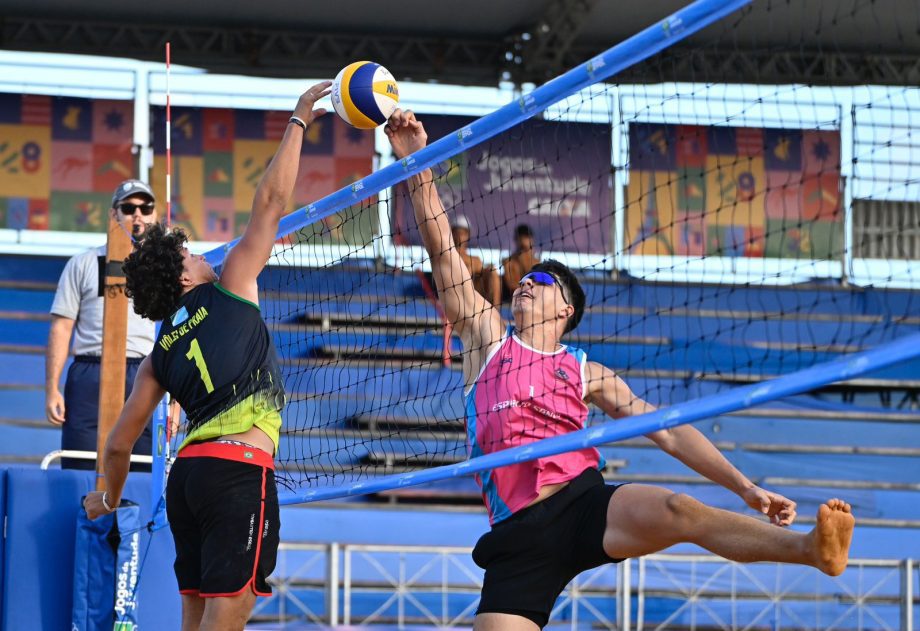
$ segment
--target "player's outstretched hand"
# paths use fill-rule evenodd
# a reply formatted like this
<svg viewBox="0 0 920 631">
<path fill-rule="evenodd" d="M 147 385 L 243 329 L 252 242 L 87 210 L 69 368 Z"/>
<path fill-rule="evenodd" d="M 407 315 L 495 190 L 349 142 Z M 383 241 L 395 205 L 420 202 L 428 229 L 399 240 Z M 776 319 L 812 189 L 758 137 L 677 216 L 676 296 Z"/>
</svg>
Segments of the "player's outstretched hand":
<svg viewBox="0 0 920 631">
<path fill-rule="evenodd" d="M 742 497 L 748 506 L 766 515 L 773 524 L 780 526 L 790 526 L 796 518 L 796 503 L 781 495 L 767 491 L 759 487 L 755 486 L 743 493 Z"/>
<path fill-rule="evenodd" d="M 400 159 L 426 146 L 427 142 L 427 135 L 421 122 L 416 119 L 414 113 L 409 110 L 396 109 L 389 119 L 384 129 L 385 133 L 390 141 L 396 158 Z"/>
<path fill-rule="evenodd" d="M 327 109 L 321 108 L 313 109 L 317 101 L 329 95 L 332 81 L 324 81 L 314 85 L 301 95 L 295 108 L 293 114 L 301 119 L 308 125 L 315 119 L 327 113 Z"/>
</svg>

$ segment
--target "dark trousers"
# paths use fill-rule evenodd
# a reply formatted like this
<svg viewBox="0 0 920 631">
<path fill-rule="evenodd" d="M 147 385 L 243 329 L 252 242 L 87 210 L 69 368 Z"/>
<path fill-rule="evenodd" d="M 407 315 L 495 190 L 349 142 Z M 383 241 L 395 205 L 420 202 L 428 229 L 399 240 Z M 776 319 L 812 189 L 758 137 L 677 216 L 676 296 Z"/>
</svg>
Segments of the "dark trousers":
<svg viewBox="0 0 920 631">
<path fill-rule="evenodd" d="M 77 356 L 68 370 L 64 388 L 65 412 L 65 422 L 62 427 L 61 448 L 67 450 L 97 451 L 100 375 L 100 357 Z M 96 460 L 63 458 L 61 462 L 62 469 L 96 470 Z M 151 424 L 149 420 L 133 451 L 134 454 L 151 454 Z M 132 359 L 128 358 L 126 364 L 125 399 L 130 394 L 141 359 Z M 131 471 L 149 471 L 151 466 L 132 464 Z"/>
</svg>

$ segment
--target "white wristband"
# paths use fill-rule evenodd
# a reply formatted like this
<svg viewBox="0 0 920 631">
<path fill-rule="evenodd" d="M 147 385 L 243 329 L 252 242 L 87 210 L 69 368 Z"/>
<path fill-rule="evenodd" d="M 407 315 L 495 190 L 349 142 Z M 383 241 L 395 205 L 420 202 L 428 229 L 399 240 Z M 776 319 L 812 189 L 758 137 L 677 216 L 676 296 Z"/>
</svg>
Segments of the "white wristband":
<svg viewBox="0 0 920 631">
<path fill-rule="evenodd" d="M 116 510 L 117 506 L 113 508 L 108 504 L 107 499 L 107 492 L 104 492 L 101 501 L 103 506 L 109 514 Z"/>
</svg>

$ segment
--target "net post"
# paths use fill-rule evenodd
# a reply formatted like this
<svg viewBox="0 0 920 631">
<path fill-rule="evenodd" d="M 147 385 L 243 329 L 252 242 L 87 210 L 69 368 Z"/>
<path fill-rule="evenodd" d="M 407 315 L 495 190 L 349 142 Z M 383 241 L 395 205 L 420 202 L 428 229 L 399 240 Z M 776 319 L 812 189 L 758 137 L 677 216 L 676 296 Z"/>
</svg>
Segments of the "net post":
<svg viewBox="0 0 920 631">
<path fill-rule="evenodd" d="M 124 404 L 125 395 L 128 301 L 125 291 L 125 277 L 121 265 L 131 250 L 131 239 L 114 216 L 109 216 L 103 290 L 104 294 L 103 337 L 100 370 L 99 411 L 97 437 L 96 490 L 104 490 L 103 465 L 103 454 L 108 435 L 115 424 Z"/>
</svg>

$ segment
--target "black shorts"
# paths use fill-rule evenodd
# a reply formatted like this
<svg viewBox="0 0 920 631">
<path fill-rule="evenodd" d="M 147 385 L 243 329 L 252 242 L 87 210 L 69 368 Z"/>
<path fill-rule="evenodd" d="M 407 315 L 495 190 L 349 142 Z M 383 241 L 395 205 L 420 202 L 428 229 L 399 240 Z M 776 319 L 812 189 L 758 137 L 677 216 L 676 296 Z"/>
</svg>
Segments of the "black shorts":
<svg viewBox="0 0 920 631">
<path fill-rule="evenodd" d="M 568 486 L 545 500 L 522 510 L 497 524 L 480 538 L 473 551 L 473 561 L 485 571 L 480 603 L 477 613 L 502 613 L 518 615 L 529 619 L 542 628 L 546 625 L 556 600 L 568 583 L 581 572 L 623 559 L 612 559 L 604 552 L 603 543 L 609 500 L 619 486 L 605 484 L 599 470 L 588 469 L 572 480 Z"/>
<path fill-rule="evenodd" d="M 181 451 L 170 472 L 167 485 L 167 513 L 176 548 L 175 570 L 180 593 L 211 597 L 236 596 L 248 588 L 258 595 L 271 595 L 271 589 L 266 580 L 275 567 L 279 538 L 279 509 L 272 457 L 259 449 L 218 442 L 191 444 Z"/>
</svg>

